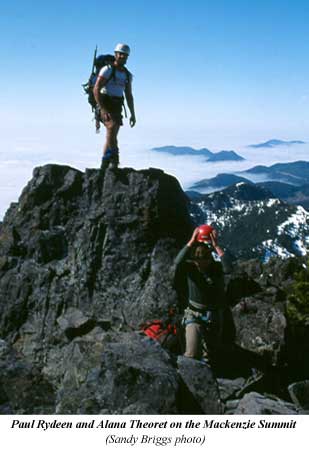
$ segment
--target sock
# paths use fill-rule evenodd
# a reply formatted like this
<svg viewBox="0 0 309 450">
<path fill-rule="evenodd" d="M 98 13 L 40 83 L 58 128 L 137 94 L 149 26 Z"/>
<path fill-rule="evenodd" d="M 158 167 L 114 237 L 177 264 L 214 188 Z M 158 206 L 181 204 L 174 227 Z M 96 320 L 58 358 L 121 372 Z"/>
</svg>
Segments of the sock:
<svg viewBox="0 0 309 450">
<path fill-rule="evenodd" d="M 107 149 L 106 153 L 103 155 L 102 160 L 108 160 L 112 157 L 113 151 L 112 149 Z"/>
</svg>

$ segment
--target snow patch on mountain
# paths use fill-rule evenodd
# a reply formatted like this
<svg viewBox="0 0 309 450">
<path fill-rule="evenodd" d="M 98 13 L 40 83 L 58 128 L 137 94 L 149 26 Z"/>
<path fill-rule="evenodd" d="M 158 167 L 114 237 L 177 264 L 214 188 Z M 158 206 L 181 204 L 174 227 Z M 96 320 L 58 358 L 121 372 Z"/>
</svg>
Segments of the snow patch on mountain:
<svg viewBox="0 0 309 450">
<path fill-rule="evenodd" d="M 299 229 L 304 227 L 308 227 L 309 221 L 309 212 L 308 212 L 301 206 L 297 206 L 296 208 L 296 212 L 290 216 L 287 220 L 278 226 L 278 234 L 282 234 L 284 233 L 289 235 L 292 237 L 297 237 L 299 232 Z"/>
<path fill-rule="evenodd" d="M 270 199 L 269 199 L 267 203 L 267 207 L 271 207 L 275 205 L 280 203 L 280 200 L 276 198 L 272 198 Z"/>
<path fill-rule="evenodd" d="M 275 241 L 271 239 L 262 242 L 262 247 L 264 247 L 265 251 L 264 255 L 263 262 L 268 262 L 270 258 L 274 256 L 278 256 L 282 258 L 283 259 L 291 257 L 295 257 L 295 255 L 287 250 L 287 249 L 281 246 Z"/>
<path fill-rule="evenodd" d="M 250 199 L 250 195 L 255 195 L 249 187 L 235 185 L 233 190 L 218 192 L 203 196 L 203 200 L 199 199 L 195 201 L 192 198 L 190 210 L 191 216 L 196 225 L 207 223 L 216 227 L 219 232 L 221 243 L 233 253 L 236 257 L 247 258 L 259 256 L 265 263 L 272 256 L 278 256 L 282 258 L 287 258 L 292 256 L 309 254 L 309 213 L 301 206 L 289 205 L 277 198 Z"/>
</svg>

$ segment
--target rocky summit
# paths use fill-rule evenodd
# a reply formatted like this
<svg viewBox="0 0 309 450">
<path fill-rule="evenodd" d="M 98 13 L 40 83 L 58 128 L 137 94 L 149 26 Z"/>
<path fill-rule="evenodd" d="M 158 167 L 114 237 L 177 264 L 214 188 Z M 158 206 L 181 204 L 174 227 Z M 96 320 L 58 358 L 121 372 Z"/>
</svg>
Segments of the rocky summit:
<svg viewBox="0 0 309 450">
<path fill-rule="evenodd" d="M 47 165 L 35 169 L 32 178 L 23 191 L 17 203 L 11 205 L 0 225 L 0 414 L 244 414 L 260 413 L 291 414 L 304 413 L 308 404 L 307 393 L 308 365 L 304 360 L 308 352 L 308 323 L 303 319 L 297 322 L 298 303 L 290 293 L 296 276 L 307 266 L 303 258 L 271 259 L 267 265 L 256 259 L 234 262 L 234 270 L 226 277 L 227 293 L 231 308 L 226 318 L 226 343 L 221 361 L 211 368 L 203 362 L 183 358 L 181 349 L 169 351 L 140 332 L 141 325 L 149 320 L 165 318 L 170 308 L 179 305 L 179 289 L 174 282 L 174 257 L 189 237 L 194 226 L 189 211 L 188 200 L 176 179 L 159 170 L 108 169 L 105 173 L 91 168 L 84 173 L 67 166 Z"/>
</svg>

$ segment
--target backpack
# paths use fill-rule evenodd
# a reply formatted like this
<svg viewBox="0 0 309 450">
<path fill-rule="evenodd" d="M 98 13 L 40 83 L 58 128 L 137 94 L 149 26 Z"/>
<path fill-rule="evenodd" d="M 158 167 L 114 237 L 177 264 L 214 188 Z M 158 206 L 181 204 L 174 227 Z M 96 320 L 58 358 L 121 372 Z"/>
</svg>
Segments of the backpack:
<svg viewBox="0 0 309 450">
<path fill-rule="evenodd" d="M 183 338 L 179 322 L 176 317 L 169 316 L 168 320 L 156 320 L 148 321 L 144 323 L 140 326 L 140 331 L 147 336 L 152 339 L 158 342 L 165 349 L 177 354 L 182 353 L 182 338 Z"/>
<path fill-rule="evenodd" d="M 92 111 L 96 114 L 97 110 L 97 106 L 96 101 L 94 97 L 93 90 L 99 73 L 101 69 L 105 66 L 109 66 L 112 68 L 112 72 L 107 82 L 114 78 L 115 80 L 115 74 L 116 68 L 114 65 L 115 57 L 110 54 L 102 54 L 97 57 L 97 46 L 94 53 L 93 64 L 91 74 L 87 83 L 82 84 L 84 92 L 88 97 L 88 103 L 90 104 Z M 131 74 L 127 68 L 124 67 L 127 78 L 128 83 L 131 77 Z"/>
</svg>

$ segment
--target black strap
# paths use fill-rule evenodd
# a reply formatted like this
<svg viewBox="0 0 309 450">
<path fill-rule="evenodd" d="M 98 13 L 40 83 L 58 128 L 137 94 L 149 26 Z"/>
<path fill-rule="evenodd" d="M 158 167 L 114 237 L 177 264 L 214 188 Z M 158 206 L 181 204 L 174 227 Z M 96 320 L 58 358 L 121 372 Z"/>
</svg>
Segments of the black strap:
<svg viewBox="0 0 309 450">
<path fill-rule="evenodd" d="M 112 71 L 112 72 L 109 78 L 107 79 L 106 84 L 113 78 L 115 82 L 116 78 L 116 66 L 112 65 L 108 65 L 111 67 Z M 125 67 L 124 66 L 124 70 L 126 74 L 127 78 L 127 83 L 129 83 L 131 78 L 131 74 L 127 68 Z"/>
<path fill-rule="evenodd" d="M 116 70 L 115 66 L 107 65 L 110 66 L 112 70 L 111 74 L 108 78 L 105 84 L 106 84 L 113 78 L 115 82 L 115 74 Z"/>
<path fill-rule="evenodd" d="M 132 76 L 128 69 L 125 67 L 124 68 L 125 72 L 127 76 L 127 82 L 128 84 L 131 80 L 131 76 Z"/>
</svg>

